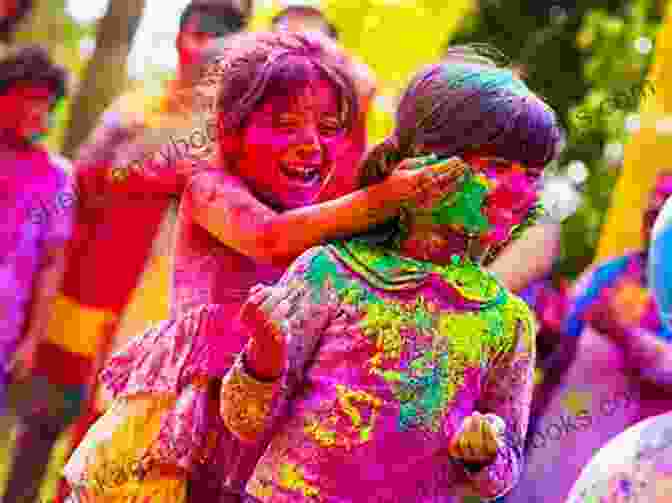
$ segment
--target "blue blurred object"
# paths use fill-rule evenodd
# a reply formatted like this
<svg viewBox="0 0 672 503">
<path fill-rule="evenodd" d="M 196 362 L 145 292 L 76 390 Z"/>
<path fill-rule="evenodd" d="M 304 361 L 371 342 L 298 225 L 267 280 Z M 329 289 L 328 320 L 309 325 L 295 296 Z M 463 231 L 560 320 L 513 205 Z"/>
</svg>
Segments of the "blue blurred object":
<svg viewBox="0 0 672 503">
<path fill-rule="evenodd" d="M 662 322 L 668 330 L 672 330 L 672 198 L 669 198 L 665 203 L 653 227 L 648 262 L 648 278 L 650 287 L 657 304 Z"/>
</svg>

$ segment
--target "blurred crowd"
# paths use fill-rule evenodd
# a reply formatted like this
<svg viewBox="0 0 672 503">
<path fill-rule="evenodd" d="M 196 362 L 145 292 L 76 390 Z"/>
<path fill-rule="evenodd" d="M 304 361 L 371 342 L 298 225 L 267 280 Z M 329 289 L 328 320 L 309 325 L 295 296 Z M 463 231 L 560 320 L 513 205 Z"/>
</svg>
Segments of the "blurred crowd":
<svg viewBox="0 0 672 503">
<path fill-rule="evenodd" d="M 54 446 L 65 431 L 72 453 L 109 404 L 98 395 L 97 378 L 111 354 L 122 346 L 139 327 L 127 328 L 129 313 L 145 310 L 154 300 L 133 295 L 158 275 L 181 274 L 172 252 L 181 199 L 193 177 L 215 154 L 214 138 L 221 127 L 206 106 L 208 70 L 228 38 L 247 31 L 253 6 L 243 1 L 192 0 L 182 14 L 175 46 L 179 59 L 176 75 L 158 97 L 139 87 L 120 95 L 101 116 L 96 127 L 71 160 L 47 149 L 41 141 L 50 129 L 52 112 L 68 91 L 68 72 L 41 47 L 13 45 L 13 33 L 18 22 L 30 12 L 31 0 L 4 0 L 0 2 L 0 148 L 1 163 L 0 302 L 0 406 L 4 408 L 3 439 L 11 454 L 3 503 L 37 502 Z M 486 266 L 504 286 L 517 294 L 531 307 L 537 321 L 534 387 L 524 448 L 526 461 L 517 482 L 502 502 L 563 503 L 583 470 L 600 448 L 633 425 L 669 411 L 672 382 L 671 332 L 662 325 L 647 279 L 648 248 L 654 223 L 672 189 L 672 172 L 659 175 L 641 226 L 646 247 L 593 265 L 572 284 L 554 268 L 560 253 L 560 224 L 547 219 L 525 230 L 520 239 L 505 246 Z M 354 82 L 357 94 L 357 115 L 339 162 L 357 164 L 367 145 L 367 116 L 377 92 L 376 78 L 369 66 L 339 46 L 339 31 L 318 7 L 290 3 L 272 18 L 270 31 L 314 32 L 338 57 Z M 275 267 L 288 265 L 272 245 L 258 238 L 253 259 Z M 349 180 L 345 172 L 334 186 L 327 184 L 321 200 L 327 201 L 359 183 L 354 169 Z M 58 501 L 64 502 L 71 490 L 65 479 L 59 485 Z M 252 266 L 242 261 L 231 266 L 235 272 Z M 208 274 L 210 263 L 204 259 L 199 274 Z M 185 295 L 175 284 L 171 296 Z M 195 306 L 196 294 L 183 305 Z"/>
</svg>

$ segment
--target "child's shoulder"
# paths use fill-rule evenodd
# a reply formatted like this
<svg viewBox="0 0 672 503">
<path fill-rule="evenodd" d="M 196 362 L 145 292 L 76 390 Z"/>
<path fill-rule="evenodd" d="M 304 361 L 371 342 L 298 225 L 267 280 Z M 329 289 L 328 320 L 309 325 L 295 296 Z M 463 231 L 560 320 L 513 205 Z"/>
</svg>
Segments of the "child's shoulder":
<svg viewBox="0 0 672 503">
<path fill-rule="evenodd" d="M 534 322 L 535 318 L 534 312 L 527 302 L 520 296 L 510 291 L 506 290 L 505 291 L 506 298 L 503 309 L 510 314 L 511 317 L 518 321 L 523 321 L 527 322 L 529 321 Z"/>
<path fill-rule="evenodd" d="M 313 275 L 321 273 L 322 276 L 338 273 L 337 266 L 337 261 L 332 251 L 328 245 L 318 245 L 310 248 L 303 252 L 295 261 L 292 265 L 292 269 L 296 270 L 300 270 L 304 273 L 308 273 Z"/>
</svg>

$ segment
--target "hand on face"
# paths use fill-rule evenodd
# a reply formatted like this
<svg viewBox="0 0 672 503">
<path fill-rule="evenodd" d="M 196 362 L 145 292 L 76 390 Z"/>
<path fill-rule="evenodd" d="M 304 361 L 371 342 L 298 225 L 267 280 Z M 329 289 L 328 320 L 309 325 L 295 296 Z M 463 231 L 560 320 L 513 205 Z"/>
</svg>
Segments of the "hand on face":
<svg viewBox="0 0 672 503">
<path fill-rule="evenodd" d="M 486 217 L 489 227 L 488 232 L 480 238 L 483 244 L 487 246 L 506 241 L 510 236 L 514 227 L 522 223 L 539 199 L 536 187 L 541 173 L 523 168 L 519 163 L 515 163 L 498 158 L 470 156 L 466 160 L 474 167 L 476 172 L 487 180 L 489 187 L 481 213 Z"/>
<path fill-rule="evenodd" d="M 436 161 L 431 157 L 424 156 L 404 160 L 381 184 L 386 188 L 385 192 L 389 197 L 390 201 L 405 203 L 413 208 L 420 208 L 431 209 L 434 204 L 443 197 L 456 190 L 459 178 L 464 174 L 469 167 L 464 161 L 457 157 Z"/>
</svg>

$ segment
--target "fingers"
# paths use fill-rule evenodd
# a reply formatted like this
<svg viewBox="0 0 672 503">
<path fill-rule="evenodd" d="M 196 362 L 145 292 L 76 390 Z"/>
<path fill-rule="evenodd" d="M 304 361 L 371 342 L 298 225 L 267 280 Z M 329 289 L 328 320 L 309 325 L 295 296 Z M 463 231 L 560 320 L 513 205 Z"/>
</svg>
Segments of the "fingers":
<svg viewBox="0 0 672 503">
<path fill-rule="evenodd" d="M 260 283 L 256 284 L 250 288 L 249 293 L 251 295 L 253 295 L 258 292 L 262 290 L 267 287 L 263 283 Z"/>
<path fill-rule="evenodd" d="M 449 450 L 450 455 L 465 462 L 482 463 L 491 461 L 496 457 L 499 444 L 498 440 L 499 434 L 498 429 L 502 429 L 503 434 L 504 423 L 498 416 L 490 414 L 487 417 L 475 411 L 471 416 L 465 418 L 460 428 L 452 440 Z"/>
<path fill-rule="evenodd" d="M 398 169 L 412 170 L 416 170 L 432 164 L 436 162 L 438 158 L 435 154 L 430 154 L 432 155 L 426 156 L 409 158 L 405 159 L 399 164 Z"/>
<path fill-rule="evenodd" d="M 438 158 L 435 154 L 428 156 L 405 159 L 400 164 L 398 169 L 413 170 L 421 170 L 424 172 L 430 173 L 436 176 L 444 174 L 458 177 L 462 175 L 466 170 L 472 167 L 459 157 L 455 156 L 449 158 L 443 159 Z"/>
<path fill-rule="evenodd" d="M 427 166 L 427 170 L 432 172 L 435 176 L 444 175 L 455 178 L 463 175 L 471 166 L 458 157 L 452 157 Z"/>
</svg>

